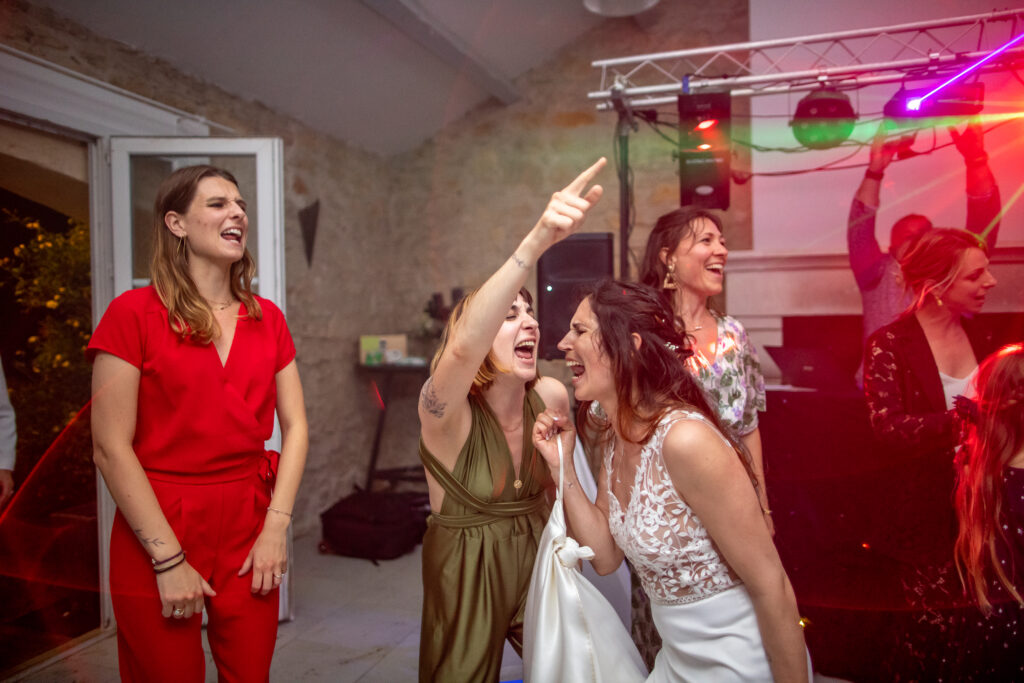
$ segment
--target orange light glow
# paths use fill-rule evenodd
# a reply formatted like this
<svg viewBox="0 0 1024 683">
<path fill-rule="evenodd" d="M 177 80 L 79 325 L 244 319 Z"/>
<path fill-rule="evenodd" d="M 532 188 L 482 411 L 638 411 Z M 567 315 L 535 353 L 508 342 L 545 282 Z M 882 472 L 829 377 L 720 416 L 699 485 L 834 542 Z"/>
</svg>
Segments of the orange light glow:
<svg viewBox="0 0 1024 683">
<path fill-rule="evenodd" d="M 711 145 L 707 143 L 703 143 L 703 144 L 698 145 L 697 149 L 703 151 L 709 150 L 712 146 Z"/>
<path fill-rule="evenodd" d="M 717 119 L 709 119 L 702 121 L 696 126 L 696 130 L 707 130 L 717 125 L 718 121 Z"/>
</svg>

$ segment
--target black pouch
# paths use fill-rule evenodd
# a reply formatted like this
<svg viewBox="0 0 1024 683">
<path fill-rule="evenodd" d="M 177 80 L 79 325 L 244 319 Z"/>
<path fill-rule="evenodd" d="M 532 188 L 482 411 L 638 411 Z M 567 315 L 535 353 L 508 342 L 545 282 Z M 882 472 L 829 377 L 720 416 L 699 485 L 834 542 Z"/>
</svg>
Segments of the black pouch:
<svg viewBox="0 0 1024 683">
<path fill-rule="evenodd" d="M 319 546 L 320 552 L 369 559 L 373 561 L 396 558 L 409 552 L 421 541 L 426 530 L 426 520 L 430 513 L 428 494 L 419 492 L 366 491 L 357 487 L 355 492 L 341 499 L 321 514 L 322 530 L 322 540 Z"/>
</svg>

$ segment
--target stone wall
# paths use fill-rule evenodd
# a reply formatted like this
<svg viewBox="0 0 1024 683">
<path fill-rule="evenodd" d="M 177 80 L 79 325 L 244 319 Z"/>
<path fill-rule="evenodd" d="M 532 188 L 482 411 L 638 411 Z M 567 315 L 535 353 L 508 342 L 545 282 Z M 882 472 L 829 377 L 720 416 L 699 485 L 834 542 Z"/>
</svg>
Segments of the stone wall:
<svg viewBox="0 0 1024 683">
<path fill-rule="evenodd" d="M 589 65 L 595 59 L 741 41 L 748 37 L 747 0 L 728 0 L 713 6 L 669 0 L 647 15 L 642 26 L 631 19 L 609 19 L 562 51 L 551 61 L 515 80 L 523 98 L 509 107 L 488 102 L 446 128 L 416 151 L 391 159 L 380 159 L 316 131 L 257 102 L 238 97 L 133 48 L 94 34 L 49 10 L 18 0 L 0 0 L 0 43 L 140 95 L 198 115 L 243 136 L 275 136 L 284 139 L 287 298 L 288 318 L 296 342 L 311 430 L 309 461 L 296 511 L 298 533 L 318 528 L 318 513 L 363 480 L 378 410 L 370 377 L 356 370 L 358 334 L 409 332 L 417 327 L 425 302 L 432 292 L 479 285 L 511 252 L 538 217 L 550 195 L 601 155 L 611 158 L 615 116 L 597 111 L 585 95 L 598 87 L 598 72 Z M 653 219 L 678 205 L 678 180 L 670 144 L 644 128 L 630 137 L 637 225 L 630 244 L 639 259 Z M 416 381 L 402 377 L 396 384 L 381 456 L 381 466 L 417 463 Z M 618 234 L 618 183 L 611 163 L 599 179 L 607 193 L 585 229 Z M 732 244 L 749 244 L 750 208 L 748 187 L 733 185 Z M 320 220 L 312 266 L 306 264 L 297 212 L 319 198 Z M 549 364 L 548 373 L 562 374 L 561 365 Z"/>
</svg>

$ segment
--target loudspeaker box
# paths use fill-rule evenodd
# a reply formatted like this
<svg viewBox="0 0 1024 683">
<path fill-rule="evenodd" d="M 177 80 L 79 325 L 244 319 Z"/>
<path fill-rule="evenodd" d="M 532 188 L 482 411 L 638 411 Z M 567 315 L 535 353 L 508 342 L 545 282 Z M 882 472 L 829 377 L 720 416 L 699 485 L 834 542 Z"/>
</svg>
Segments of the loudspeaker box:
<svg viewBox="0 0 1024 683">
<path fill-rule="evenodd" d="M 538 357 L 547 360 L 560 358 L 564 355 L 557 349 L 557 345 L 567 332 L 571 318 L 579 302 L 582 288 L 613 274 L 613 233 L 578 233 L 552 246 L 539 260 L 537 266 L 537 308 L 540 331 L 540 346 Z"/>
</svg>

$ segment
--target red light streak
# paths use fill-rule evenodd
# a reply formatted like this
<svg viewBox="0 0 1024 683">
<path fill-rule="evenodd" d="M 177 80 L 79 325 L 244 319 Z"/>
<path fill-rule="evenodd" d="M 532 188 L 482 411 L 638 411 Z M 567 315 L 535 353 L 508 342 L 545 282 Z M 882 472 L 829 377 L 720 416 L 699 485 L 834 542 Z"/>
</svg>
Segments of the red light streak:
<svg viewBox="0 0 1024 683">
<path fill-rule="evenodd" d="M 696 126 L 696 130 L 707 130 L 717 125 L 718 121 L 717 119 L 709 119 L 702 121 Z"/>
</svg>

